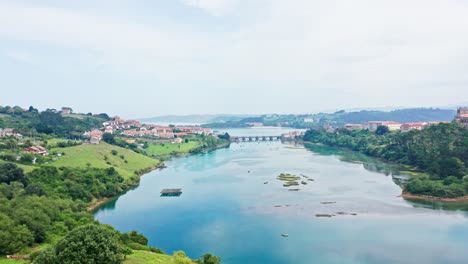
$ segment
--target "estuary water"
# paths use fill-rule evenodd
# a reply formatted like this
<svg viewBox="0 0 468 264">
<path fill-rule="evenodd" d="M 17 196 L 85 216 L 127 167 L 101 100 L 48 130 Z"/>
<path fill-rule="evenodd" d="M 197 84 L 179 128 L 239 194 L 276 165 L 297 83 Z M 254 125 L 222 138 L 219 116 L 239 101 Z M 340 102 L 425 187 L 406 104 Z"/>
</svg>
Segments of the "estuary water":
<svg viewBox="0 0 468 264">
<path fill-rule="evenodd" d="M 96 212 L 95 218 L 101 222 L 110 224 L 122 231 L 136 230 L 145 234 L 153 245 L 169 253 L 181 249 L 194 259 L 207 252 L 220 256 L 224 264 L 269 263 L 330 263 L 349 264 L 366 263 L 371 264 L 420 263 L 468 263 L 468 214 L 463 210 L 443 210 L 439 204 L 428 203 L 424 205 L 410 202 L 399 197 L 401 189 L 398 184 L 408 178 L 399 166 L 389 164 L 352 152 L 322 146 L 291 144 L 276 142 L 232 143 L 229 148 L 217 150 L 209 153 L 177 158 L 166 162 L 167 168 L 151 172 L 142 178 L 140 185 Z M 281 173 L 288 173 L 300 176 L 306 184 L 292 187 L 283 187 L 283 182 L 275 178 Z M 160 191 L 165 188 L 182 188 L 183 194 L 179 197 L 160 197 Z M 229 131 L 231 135 L 255 135 L 254 130 Z M 333 217 L 316 217 L 329 215 Z"/>
</svg>

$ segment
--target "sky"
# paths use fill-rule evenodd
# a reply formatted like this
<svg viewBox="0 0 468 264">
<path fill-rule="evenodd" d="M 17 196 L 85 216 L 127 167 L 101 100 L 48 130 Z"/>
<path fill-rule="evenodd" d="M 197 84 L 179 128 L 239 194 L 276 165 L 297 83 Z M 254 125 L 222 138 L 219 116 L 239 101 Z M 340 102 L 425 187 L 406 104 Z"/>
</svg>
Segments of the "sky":
<svg viewBox="0 0 468 264">
<path fill-rule="evenodd" d="M 36 106 L 40 109 L 69 106 L 78 112 L 108 113 L 130 118 L 149 117 L 162 115 L 215 114 L 311 113 L 329 110 L 382 107 L 427 107 L 459 104 L 468 100 L 468 1 L 462 0 L 237 0 L 88 0 L 73 1 L 52 0 L 0 0 L 0 105 Z"/>
</svg>

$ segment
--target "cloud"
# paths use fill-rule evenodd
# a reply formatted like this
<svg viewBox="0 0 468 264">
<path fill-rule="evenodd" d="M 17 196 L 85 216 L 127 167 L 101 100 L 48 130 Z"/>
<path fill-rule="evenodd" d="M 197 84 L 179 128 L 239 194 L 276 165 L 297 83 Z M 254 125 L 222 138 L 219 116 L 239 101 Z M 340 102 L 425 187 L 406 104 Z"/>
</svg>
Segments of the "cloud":
<svg viewBox="0 0 468 264">
<path fill-rule="evenodd" d="M 5 52 L 5 55 L 10 58 L 14 60 L 22 63 L 31 64 L 36 64 L 36 62 L 32 55 L 29 52 L 17 50 L 10 50 Z"/>
<path fill-rule="evenodd" d="M 238 6 L 239 2 L 239 0 L 181 0 L 185 3 L 190 6 L 198 8 L 204 10 L 209 13 L 215 16 L 221 16 L 225 15 L 229 13 Z"/>
<path fill-rule="evenodd" d="M 293 111 L 309 112 L 318 109 L 398 105 L 433 105 L 441 101 L 446 105 L 463 99 L 456 95 L 468 85 L 466 70 L 468 64 L 468 2 L 455 0 L 441 1 L 437 0 L 389 1 L 359 0 L 354 1 L 340 0 L 321 1 L 315 0 L 266 0 L 250 1 L 228 0 L 181 0 L 183 4 L 206 12 L 187 12 L 186 8 L 170 9 L 156 3 L 141 7 L 141 12 L 151 10 L 151 16 L 142 18 L 129 15 L 116 5 L 111 8 L 75 8 L 62 4 L 61 8 L 38 4 L 22 4 L 18 1 L 0 2 L 0 40 L 19 41 L 35 46 L 39 44 L 68 50 L 67 56 L 80 54 L 76 67 L 98 64 L 99 68 L 118 78 L 140 81 L 150 88 L 155 80 L 191 96 L 190 105 L 207 101 L 201 94 L 209 94 L 220 106 L 236 109 L 242 101 L 242 109 L 266 112 L 276 112 L 276 105 L 284 105 Z M 272 98 L 258 106 L 258 100 L 242 97 L 243 92 L 261 95 L 267 92 Z M 19 60 L 28 60 L 27 54 L 9 54 Z M 285 97 L 296 102 L 286 104 Z M 148 88 L 144 92 L 155 93 Z M 225 97 L 233 99 L 225 103 Z M 137 7 L 133 13 L 140 14 Z M 49 54 L 40 54 L 43 59 Z M 222 112 L 236 112 L 228 109 Z M 13 46 L 5 50 L 14 50 Z"/>
</svg>

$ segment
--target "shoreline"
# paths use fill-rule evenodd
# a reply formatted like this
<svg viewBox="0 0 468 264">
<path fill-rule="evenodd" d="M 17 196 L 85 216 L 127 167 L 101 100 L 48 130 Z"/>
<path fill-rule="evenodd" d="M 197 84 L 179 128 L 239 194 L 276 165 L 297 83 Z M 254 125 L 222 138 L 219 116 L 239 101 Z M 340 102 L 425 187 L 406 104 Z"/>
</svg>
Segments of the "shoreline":
<svg viewBox="0 0 468 264">
<path fill-rule="evenodd" d="M 127 185 L 127 187 L 123 192 L 112 197 L 106 197 L 98 199 L 92 204 L 87 206 L 86 212 L 93 213 L 103 206 L 109 202 L 114 200 L 116 199 L 130 190 L 135 187 L 138 186 L 141 178 L 142 177 L 150 172 L 151 172 L 158 169 L 164 168 L 165 166 L 164 162 L 160 161 L 159 164 L 147 168 L 141 169 L 139 170 L 135 180 Z"/>
<path fill-rule="evenodd" d="M 87 206 L 86 211 L 90 213 L 94 213 L 107 203 L 113 201 L 133 188 L 139 185 L 141 177 L 153 171 L 158 169 L 162 169 L 166 167 L 163 161 L 159 161 L 161 162 L 157 165 L 139 170 L 134 182 L 131 182 L 123 192 L 112 197 L 107 197 L 96 200 L 93 204 Z M 188 156 L 197 154 L 210 152 L 218 149 L 225 148 L 230 145 L 230 142 L 226 142 L 228 143 L 221 144 L 215 147 L 209 149 L 205 151 L 192 153 L 191 152 L 183 153 L 171 154 L 169 158 Z"/>
<path fill-rule="evenodd" d="M 384 158 L 372 156 L 367 154 L 350 148 L 335 146 L 328 145 L 323 143 L 316 143 L 308 141 L 305 141 L 301 139 L 301 143 L 305 145 L 309 144 L 312 145 L 323 146 L 333 148 L 350 151 L 356 153 L 363 155 L 370 158 L 378 160 L 385 163 L 399 166 L 408 170 L 402 171 L 400 171 L 407 174 L 412 177 L 417 177 L 427 175 L 427 172 L 419 170 L 412 166 L 407 164 L 397 162 L 384 159 Z"/>
<path fill-rule="evenodd" d="M 467 202 L 468 200 L 468 196 L 465 196 L 453 198 L 435 197 L 436 196 L 423 195 L 407 193 L 403 193 L 398 197 L 401 197 L 405 199 L 415 199 L 428 201 L 447 202 L 455 203 L 458 202 Z"/>
</svg>

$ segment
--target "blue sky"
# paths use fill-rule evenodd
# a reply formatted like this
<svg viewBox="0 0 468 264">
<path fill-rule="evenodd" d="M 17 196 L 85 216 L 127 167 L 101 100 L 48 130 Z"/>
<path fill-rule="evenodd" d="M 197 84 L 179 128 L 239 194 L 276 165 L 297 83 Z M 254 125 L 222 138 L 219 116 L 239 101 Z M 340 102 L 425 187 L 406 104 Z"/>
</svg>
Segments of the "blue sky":
<svg viewBox="0 0 468 264">
<path fill-rule="evenodd" d="M 0 63 L 2 93 L 0 104 L 5 105 L 35 106 L 40 108 L 68 106 L 83 112 L 107 112 L 128 117 L 146 117 L 167 114 L 200 114 L 223 113 L 255 114 L 264 113 L 305 113 L 346 108 L 436 106 L 467 102 L 468 78 L 468 2 L 460 0 L 390 0 L 386 1 L 364 0 L 290 0 L 166 0 L 152 1 L 102 0 L 63 1 L 59 0 L 11 1 L 0 0 Z"/>
</svg>

